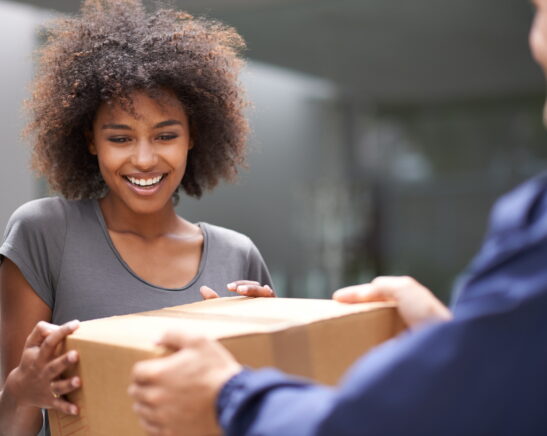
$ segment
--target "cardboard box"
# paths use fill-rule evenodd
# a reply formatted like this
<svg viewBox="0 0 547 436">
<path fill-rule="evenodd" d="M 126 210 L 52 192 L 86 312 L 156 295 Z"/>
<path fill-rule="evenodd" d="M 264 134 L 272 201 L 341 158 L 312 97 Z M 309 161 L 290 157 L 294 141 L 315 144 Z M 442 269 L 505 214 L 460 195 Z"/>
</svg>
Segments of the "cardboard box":
<svg viewBox="0 0 547 436">
<path fill-rule="evenodd" d="M 396 335 L 405 327 L 392 303 L 343 304 L 330 300 L 231 297 L 206 301 L 149 312 L 83 322 L 78 330 L 66 339 L 65 349 L 77 349 L 80 355 L 80 362 L 76 371 L 82 379 L 83 387 L 69 398 L 80 407 L 81 413 L 79 418 L 52 412 L 48 415 L 53 436 L 97 436 L 144 435 L 132 410 L 132 402 L 127 393 L 132 367 L 136 361 L 161 356 L 166 352 L 153 344 L 165 330 L 173 327 L 185 329 L 216 338 L 231 351 L 239 362 L 254 368 L 274 366 L 292 374 L 311 378 L 322 383 L 335 384 L 350 365 L 368 349 Z"/>
</svg>

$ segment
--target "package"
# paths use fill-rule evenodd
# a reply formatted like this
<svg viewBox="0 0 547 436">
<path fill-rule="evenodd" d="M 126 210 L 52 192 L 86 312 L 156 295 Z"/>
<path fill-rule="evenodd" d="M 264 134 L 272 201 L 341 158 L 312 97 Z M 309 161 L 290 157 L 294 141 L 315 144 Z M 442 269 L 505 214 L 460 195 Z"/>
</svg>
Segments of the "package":
<svg viewBox="0 0 547 436">
<path fill-rule="evenodd" d="M 75 372 L 82 378 L 82 388 L 70 395 L 69 399 L 80 407 L 80 414 L 77 418 L 50 411 L 49 417 L 52 436 L 82 436 L 145 435 L 132 409 L 132 402 L 127 393 L 132 368 L 136 361 L 165 355 L 166 351 L 154 344 L 166 330 L 173 328 L 196 332 L 219 340 L 241 363 L 254 368 L 273 366 L 292 374 L 310 378 L 322 383 L 335 384 L 354 361 L 372 347 L 394 336 L 405 328 L 393 303 L 342 304 L 332 300 L 306 299 L 231 297 L 211 300 L 136 314 L 99 319 L 81 323 L 79 329 L 67 338 L 64 345 L 66 350 L 76 349 L 81 358 Z"/>
</svg>

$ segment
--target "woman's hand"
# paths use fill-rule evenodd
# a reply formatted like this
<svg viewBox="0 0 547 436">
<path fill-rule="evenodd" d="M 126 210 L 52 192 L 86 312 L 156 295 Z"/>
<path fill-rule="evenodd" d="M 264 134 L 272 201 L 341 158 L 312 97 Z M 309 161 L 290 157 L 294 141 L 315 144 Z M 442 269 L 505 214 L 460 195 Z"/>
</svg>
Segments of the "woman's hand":
<svg viewBox="0 0 547 436">
<path fill-rule="evenodd" d="M 453 318 L 450 310 L 432 294 L 430 290 L 426 288 L 411 277 L 386 277 L 377 277 L 370 283 L 353 286 L 337 290 L 333 295 L 333 299 L 341 302 L 352 303 L 383 301 L 395 301 L 398 305 L 398 310 L 402 318 L 410 328 L 415 328 L 432 321 L 445 321 Z"/>
<path fill-rule="evenodd" d="M 62 373 L 73 366 L 78 360 L 78 353 L 73 350 L 59 356 L 57 350 L 63 339 L 78 328 L 79 321 L 71 321 L 60 326 L 50 324 L 41 320 L 34 328 L 26 340 L 19 365 L 11 371 L 6 380 L 3 395 L 11 396 L 18 405 L 31 406 L 48 409 L 55 409 L 66 414 L 78 415 L 78 407 L 62 398 L 62 397 L 80 387 L 81 383 L 79 377 L 61 378 Z"/>
<path fill-rule="evenodd" d="M 229 291 L 237 293 L 243 296 L 256 297 L 276 297 L 275 292 L 267 285 L 262 286 L 258 281 L 239 280 L 234 282 L 227 284 L 227 288 Z M 210 299 L 219 297 L 218 293 L 206 286 L 201 286 L 200 292 L 204 299 Z"/>
</svg>

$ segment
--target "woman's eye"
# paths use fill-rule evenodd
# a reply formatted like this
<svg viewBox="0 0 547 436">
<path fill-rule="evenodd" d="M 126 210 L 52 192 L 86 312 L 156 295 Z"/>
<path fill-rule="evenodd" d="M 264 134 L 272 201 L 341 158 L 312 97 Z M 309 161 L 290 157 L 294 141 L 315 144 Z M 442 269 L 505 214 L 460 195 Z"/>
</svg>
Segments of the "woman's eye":
<svg viewBox="0 0 547 436">
<path fill-rule="evenodd" d="M 174 139 L 177 138 L 178 135 L 172 134 L 162 134 L 158 136 L 158 139 L 161 141 L 169 141 Z"/>
<path fill-rule="evenodd" d="M 119 143 L 119 144 L 128 142 L 130 139 L 126 137 L 111 137 L 110 136 L 109 141 L 115 143 Z"/>
</svg>

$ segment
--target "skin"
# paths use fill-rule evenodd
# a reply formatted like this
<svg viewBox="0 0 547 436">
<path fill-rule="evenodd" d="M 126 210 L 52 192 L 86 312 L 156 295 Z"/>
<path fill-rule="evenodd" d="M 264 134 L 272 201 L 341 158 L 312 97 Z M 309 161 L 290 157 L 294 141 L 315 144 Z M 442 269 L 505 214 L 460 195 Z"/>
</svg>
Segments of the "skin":
<svg viewBox="0 0 547 436">
<path fill-rule="evenodd" d="M 536 11 L 529 36 L 529 42 L 532 54 L 537 63 L 539 64 L 543 71 L 545 76 L 547 77 L 547 0 L 533 0 L 532 3 L 535 7 Z M 543 115 L 544 125 L 547 126 L 547 102 L 544 108 L 544 113 Z"/>
<path fill-rule="evenodd" d="M 133 383 L 129 389 L 129 393 L 135 400 L 134 408 L 144 429 L 151 435 L 174 435 L 184 433 L 184 435 L 207 435 L 219 433 L 214 407 L 210 407 L 214 402 L 224 382 L 242 369 L 241 365 L 236 362 L 225 348 L 218 343 L 199 336 L 190 335 L 180 331 L 171 331 L 164 335 L 159 344 L 172 349 L 175 353 L 165 358 L 149 360 L 137 363 L 133 372 Z M 184 407 L 177 401 L 184 398 Z M 193 379 L 192 383 L 186 382 Z"/>
<path fill-rule="evenodd" d="M 116 248 L 126 262 L 137 275 L 152 284 L 166 288 L 179 288 L 191 281 L 198 271 L 203 245 L 203 235 L 199 227 L 177 215 L 171 200 L 184 175 L 188 154 L 192 147 L 190 124 L 183 105 L 170 91 L 164 91 L 160 96 L 160 100 L 155 100 L 143 92 L 134 92 L 131 97 L 135 114 L 129 113 L 117 104 L 101 106 L 96 115 L 89 147 L 90 153 L 97 155 L 101 173 L 109 188 L 109 193 L 99 202 L 111 238 Z M 250 296 L 274 296 L 272 289 L 255 282 L 242 280 L 226 285 L 230 291 Z M 147 180 L 155 177 L 162 177 L 161 181 L 151 189 L 135 188 L 128 178 Z M 205 286 L 200 289 L 204 299 L 219 297 L 215 291 Z"/>
<path fill-rule="evenodd" d="M 378 277 L 370 283 L 347 287 L 336 291 L 333 295 L 333 299 L 346 303 L 356 303 L 382 301 L 393 301 L 397 302 L 399 314 L 409 328 L 415 329 L 431 322 L 447 321 L 452 318 L 451 311 L 435 297 L 431 291 L 409 276 L 402 277 Z"/>
<path fill-rule="evenodd" d="M 192 147 L 189 121 L 183 106 L 171 91 L 163 90 L 156 100 L 143 92 L 137 91 L 132 94 L 133 112 L 126 111 L 116 102 L 104 103 L 97 111 L 89 137 L 88 151 L 97 156 L 101 173 L 110 191 L 99 203 L 111 238 L 123 259 L 138 276 L 155 285 L 167 288 L 179 288 L 191 281 L 198 271 L 203 245 L 203 235 L 199 227 L 178 216 L 173 206 L 172 197 L 184 175 L 188 154 Z M 42 425 L 41 408 L 52 408 L 67 414 L 78 414 L 78 407 L 56 396 L 68 394 L 81 386 L 81 380 L 77 377 L 62 379 L 61 374 L 77 362 L 78 356 L 74 351 L 58 356 L 55 351 L 64 338 L 77 328 L 77 321 L 58 327 L 48 323 L 52 316 L 51 309 L 40 299 L 12 261 L 5 258 L 0 266 L 1 352 L 4 388 L 0 393 L 0 435 L 21 435 L 36 434 Z M 248 296 L 275 296 L 272 290 L 256 282 L 238 281 L 228 285 L 229 290 Z M 140 180 L 162 179 L 154 186 L 147 188 L 130 183 L 129 178 Z M 210 288 L 204 287 L 200 290 L 204 298 L 215 298 L 219 295 Z"/>
<path fill-rule="evenodd" d="M 221 388 L 237 372 L 237 364 L 232 356 L 217 342 L 204 338 L 193 338 L 180 331 L 172 331 L 166 334 L 167 342 L 176 344 L 180 348 L 172 357 L 136 364 L 133 370 L 133 382 L 129 390 L 135 401 L 134 408 L 143 426 L 150 435 L 171 435 L 180 434 L 180 429 L 189 430 L 189 434 L 202 435 L 208 434 L 212 426 L 211 420 L 215 410 L 216 393 L 220 392 Z M 333 298 L 339 302 L 351 303 L 392 300 L 397 302 L 399 313 L 412 330 L 431 322 L 449 321 L 453 317 L 449 310 L 427 289 L 410 277 L 379 277 L 370 283 L 344 288 L 335 292 Z M 536 12 L 529 39 L 531 51 L 547 77 L 547 0 L 533 0 Z M 193 411 L 191 417 L 182 412 L 189 408 Z M 151 371 L 155 376 L 147 377 Z"/>
<path fill-rule="evenodd" d="M 156 101 L 143 92 L 135 92 L 131 97 L 136 114 L 131 114 L 118 105 L 102 105 L 96 114 L 89 151 L 97 156 L 101 172 L 110 192 L 99 202 L 111 238 L 116 248 L 127 263 L 138 276 L 155 285 L 167 288 L 179 288 L 191 281 L 198 271 L 203 243 L 203 236 L 199 227 L 178 216 L 173 206 L 172 195 L 180 184 L 186 167 L 188 152 L 192 147 L 188 117 L 181 103 L 171 93 L 165 92 L 161 97 L 161 101 Z M 162 176 L 161 181 L 151 189 L 136 188 L 127 178 L 145 180 Z"/>
<path fill-rule="evenodd" d="M 77 322 L 59 327 L 47 323 L 51 318 L 51 310 L 35 293 L 13 262 L 5 258 L 0 267 L 0 305 L 1 309 L 0 330 L 0 347 L 2 359 L 2 379 L 4 383 L 3 389 L 0 393 L 0 435 L 21 435 L 36 434 L 41 427 L 42 419 L 40 408 L 54 408 L 68 414 L 78 414 L 77 408 L 64 400 L 55 398 L 53 394 L 66 394 L 82 384 L 77 376 L 60 383 L 52 383 L 65 370 L 78 361 L 78 353 L 66 354 L 57 357 L 56 346 L 69 334 L 77 328 Z"/>
</svg>

